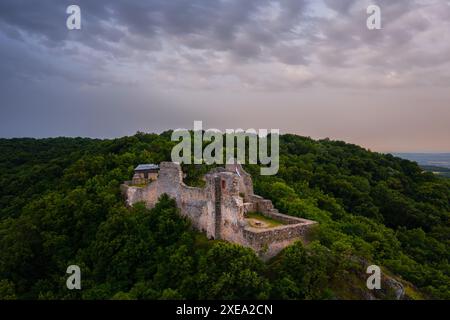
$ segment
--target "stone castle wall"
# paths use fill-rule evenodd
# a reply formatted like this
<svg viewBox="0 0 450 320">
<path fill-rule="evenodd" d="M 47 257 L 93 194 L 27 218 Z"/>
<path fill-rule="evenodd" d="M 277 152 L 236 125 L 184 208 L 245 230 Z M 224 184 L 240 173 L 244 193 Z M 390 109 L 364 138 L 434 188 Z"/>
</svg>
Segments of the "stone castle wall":
<svg viewBox="0 0 450 320">
<path fill-rule="evenodd" d="M 201 188 L 189 187 L 183 183 L 181 167 L 177 164 L 168 162 L 163 162 L 160 166 L 160 172 L 157 180 L 152 182 L 144 187 L 124 186 L 123 188 L 127 201 L 130 206 L 138 202 L 144 202 L 148 208 L 154 207 L 161 195 L 166 194 L 175 199 L 182 214 L 190 219 L 194 227 L 199 230 L 206 232 L 209 237 L 213 237 L 215 233 L 214 218 L 214 211 L 213 206 L 214 198 L 211 192 L 214 188 L 207 180 L 206 188 Z"/>
<path fill-rule="evenodd" d="M 206 184 L 204 188 L 189 187 L 183 183 L 183 175 L 180 165 L 172 162 L 162 162 L 160 166 L 158 179 L 143 187 L 132 186 L 126 184 L 121 187 L 130 206 L 138 202 L 144 202 L 150 209 L 156 204 L 159 197 L 164 193 L 175 199 L 182 215 L 188 217 L 195 228 L 206 233 L 209 239 L 221 239 L 240 244 L 252 248 L 263 258 L 270 258 L 292 242 L 303 238 L 309 229 L 315 222 L 303 219 L 292 217 L 279 213 L 274 207 L 271 201 L 253 194 L 253 187 L 251 176 L 243 170 L 239 164 L 233 165 L 227 165 L 225 169 L 216 169 L 205 175 Z M 285 225 L 263 230 L 250 227 L 245 218 L 245 214 L 251 211 L 259 211 L 265 216 L 273 218 L 285 223 Z"/>
<path fill-rule="evenodd" d="M 285 247 L 290 244 L 291 244 L 293 239 L 305 239 L 309 228 L 313 224 L 308 220 L 304 220 L 304 222 L 280 226 L 269 229 L 262 230 L 254 228 L 248 227 L 244 229 L 244 236 L 245 242 L 257 252 L 262 258 L 269 258 L 275 255 Z"/>
</svg>

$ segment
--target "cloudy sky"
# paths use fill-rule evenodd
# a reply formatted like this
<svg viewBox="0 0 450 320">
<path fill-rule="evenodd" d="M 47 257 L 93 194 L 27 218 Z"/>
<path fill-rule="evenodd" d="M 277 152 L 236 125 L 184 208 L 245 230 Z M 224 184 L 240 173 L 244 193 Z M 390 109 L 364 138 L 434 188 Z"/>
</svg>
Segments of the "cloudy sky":
<svg viewBox="0 0 450 320">
<path fill-rule="evenodd" d="M 319 138 L 329 137 L 358 144 L 376 151 L 420 151 L 439 152 L 450 151 L 450 1 L 442 0 L 150 0 L 107 1 L 100 0 L 0 0 L 0 137 L 39 137 L 62 136 L 117 137 L 141 131 L 159 132 L 172 128 L 192 128 L 194 120 L 202 120 L 205 128 L 268 128 Z M 366 9 L 369 4 L 380 5 L 382 17 L 382 30 L 368 30 Z M 66 8 L 71 4 L 80 5 L 82 17 L 82 30 L 68 30 Z"/>
</svg>

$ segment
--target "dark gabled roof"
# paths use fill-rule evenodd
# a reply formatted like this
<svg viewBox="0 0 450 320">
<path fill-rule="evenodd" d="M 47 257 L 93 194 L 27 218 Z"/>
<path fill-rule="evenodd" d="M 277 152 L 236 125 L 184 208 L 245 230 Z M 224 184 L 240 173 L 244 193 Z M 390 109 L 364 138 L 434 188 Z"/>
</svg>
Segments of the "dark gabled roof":
<svg viewBox="0 0 450 320">
<path fill-rule="evenodd" d="M 135 171 L 152 170 L 158 170 L 159 168 L 159 166 L 155 164 L 139 164 L 135 169 Z"/>
</svg>

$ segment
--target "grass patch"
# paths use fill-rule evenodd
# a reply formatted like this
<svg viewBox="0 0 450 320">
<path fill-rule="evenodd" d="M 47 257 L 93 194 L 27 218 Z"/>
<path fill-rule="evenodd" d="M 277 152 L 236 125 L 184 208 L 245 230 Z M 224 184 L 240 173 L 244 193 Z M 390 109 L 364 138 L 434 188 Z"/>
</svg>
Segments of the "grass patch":
<svg viewBox="0 0 450 320">
<path fill-rule="evenodd" d="M 147 186 L 149 184 L 145 183 L 143 184 L 132 184 L 129 186 L 134 187 L 143 188 Z"/>
<path fill-rule="evenodd" d="M 408 285 L 406 285 L 404 286 L 405 290 L 405 293 L 407 297 L 413 300 L 424 300 L 426 299 L 421 292 L 420 292 L 412 287 Z"/>
<path fill-rule="evenodd" d="M 268 225 L 268 227 L 275 227 L 280 226 L 285 224 L 280 221 L 269 217 L 264 216 L 262 213 L 256 212 L 250 212 L 246 214 L 246 218 L 254 219 L 262 222 Z"/>
</svg>

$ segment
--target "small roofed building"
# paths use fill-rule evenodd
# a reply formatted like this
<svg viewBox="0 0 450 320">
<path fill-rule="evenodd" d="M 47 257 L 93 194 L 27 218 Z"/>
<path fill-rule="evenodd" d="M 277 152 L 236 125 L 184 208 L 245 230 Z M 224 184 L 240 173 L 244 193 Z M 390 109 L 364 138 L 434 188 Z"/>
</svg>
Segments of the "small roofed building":
<svg viewBox="0 0 450 320">
<path fill-rule="evenodd" d="M 159 170 L 159 166 L 155 164 L 139 164 L 134 170 L 134 175 L 132 180 L 132 184 L 135 185 L 139 185 L 146 184 L 157 179 L 158 177 Z"/>
</svg>

